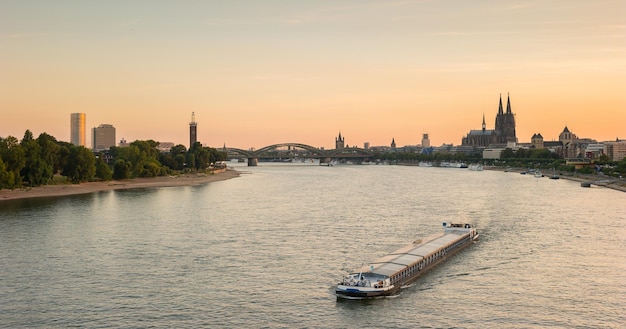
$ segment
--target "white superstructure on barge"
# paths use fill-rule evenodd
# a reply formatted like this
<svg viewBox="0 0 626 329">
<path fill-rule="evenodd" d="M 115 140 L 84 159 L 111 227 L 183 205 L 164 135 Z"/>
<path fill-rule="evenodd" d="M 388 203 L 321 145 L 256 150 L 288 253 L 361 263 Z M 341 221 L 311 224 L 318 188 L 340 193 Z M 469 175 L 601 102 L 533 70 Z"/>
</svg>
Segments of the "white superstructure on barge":
<svg viewBox="0 0 626 329">
<path fill-rule="evenodd" d="M 335 290 L 337 297 L 350 298 L 365 298 L 394 295 L 401 287 L 415 280 L 423 273 L 448 257 L 471 244 L 479 236 L 475 228 L 470 223 L 450 224 L 443 223 L 444 228 L 443 232 L 431 235 L 423 239 L 418 240 L 399 249 L 362 267 L 359 271 L 347 274 L 337 286 Z"/>
</svg>

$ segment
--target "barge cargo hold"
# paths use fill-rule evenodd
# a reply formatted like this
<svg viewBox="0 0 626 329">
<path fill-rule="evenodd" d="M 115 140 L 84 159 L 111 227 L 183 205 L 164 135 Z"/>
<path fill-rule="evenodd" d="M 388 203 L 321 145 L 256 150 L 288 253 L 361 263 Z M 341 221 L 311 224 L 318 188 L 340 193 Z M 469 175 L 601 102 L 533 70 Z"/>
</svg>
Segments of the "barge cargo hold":
<svg viewBox="0 0 626 329">
<path fill-rule="evenodd" d="M 443 223 L 443 232 L 437 233 L 416 241 L 397 250 L 364 266 L 357 272 L 349 273 L 337 285 L 335 291 L 337 297 L 346 298 L 367 298 L 387 296 L 397 294 L 402 287 L 416 280 L 419 276 L 450 256 L 468 246 L 474 241 L 478 239 L 479 235 L 474 227 L 470 223 L 450 224 Z"/>
</svg>

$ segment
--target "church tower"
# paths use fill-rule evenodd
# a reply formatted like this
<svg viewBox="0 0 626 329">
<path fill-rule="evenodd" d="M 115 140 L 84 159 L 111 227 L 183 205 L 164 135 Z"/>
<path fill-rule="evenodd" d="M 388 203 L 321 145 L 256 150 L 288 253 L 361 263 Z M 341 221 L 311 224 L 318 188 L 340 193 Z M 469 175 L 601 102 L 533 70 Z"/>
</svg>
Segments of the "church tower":
<svg viewBox="0 0 626 329">
<path fill-rule="evenodd" d="M 485 133 L 486 129 L 485 116 L 483 112 L 482 130 L 483 134 Z"/>
<path fill-rule="evenodd" d="M 344 147 L 344 138 L 342 137 L 340 131 L 338 137 L 336 137 L 335 149 L 343 149 Z"/>
<path fill-rule="evenodd" d="M 495 129 L 496 135 L 496 143 L 502 144 L 506 144 L 510 142 L 517 142 L 516 132 L 515 131 L 515 117 L 511 109 L 510 98 L 507 94 L 507 104 L 506 113 L 504 112 L 502 104 L 502 99 L 500 95 L 498 115 L 496 117 Z"/>
</svg>

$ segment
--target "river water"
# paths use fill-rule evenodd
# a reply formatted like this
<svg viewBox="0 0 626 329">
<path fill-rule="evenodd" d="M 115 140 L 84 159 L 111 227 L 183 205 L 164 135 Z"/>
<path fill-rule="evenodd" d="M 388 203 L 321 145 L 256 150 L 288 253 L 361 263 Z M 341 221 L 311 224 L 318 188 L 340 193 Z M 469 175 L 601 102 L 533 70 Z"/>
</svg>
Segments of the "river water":
<svg viewBox="0 0 626 329">
<path fill-rule="evenodd" d="M 258 167 L 239 167 L 241 177 L 200 186 L 111 191 L 68 197 L 4 201 L 0 205 L 0 327 L 36 327 L 303 328 L 623 328 L 626 323 L 626 193 L 598 187 L 584 188 L 575 182 L 493 171 L 372 165 L 322 167 L 313 165 L 261 163 Z M 353 269 L 410 242 L 439 230 L 442 222 L 469 221 L 477 226 L 482 239 L 432 270 L 396 297 L 372 300 L 337 300 L 332 291 L 346 269 Z"/>
</svg>

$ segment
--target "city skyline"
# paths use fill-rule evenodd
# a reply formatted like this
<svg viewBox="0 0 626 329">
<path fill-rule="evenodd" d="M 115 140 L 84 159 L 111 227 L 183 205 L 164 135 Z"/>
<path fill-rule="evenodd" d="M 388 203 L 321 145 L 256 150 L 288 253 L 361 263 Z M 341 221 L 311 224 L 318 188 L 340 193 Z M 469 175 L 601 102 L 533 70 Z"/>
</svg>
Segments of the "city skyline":
<svg viewBox="0 0 626 329">
<path fill-rule="evenodd" d="M 193 111 L 197 119 L 197 140 L 207 146 L 249 148 L 295 141 L 318 147 L 334 148 L 334 137 L 341 132 L 349 146 L 390 145 L 392 138 L 399 146 L 420 144 L 423 133 L 428 133 L 433 147 L 444 143 L 458 145 L 470 129 L 480 129 L 483 117 L 491 130 L 498 107 L 498 97 L 510 93 L 519 142 L 526 143 L 538 132 L 547 140 L 556 140 L 565 126 L 580 136 L 603 141 L 626 137 L 626 45 L 626 4 L 621 1 L 511 1 L 491 2 L 435 1 L 245 2 L 109 2 L 78 5 L 74 2 L 12 1 L 0 3 L 0 107 L 0 137 L 22 137 L 27 128 L 36 136 L 44 131 L 60 140 L 71 141 L 66 116 L 78 112 L 87 114 L 87 127 L 107 123 L 117 127 L 118 139 L 172 142 L 188 146 L 190 115 Z"/>
</svg>

